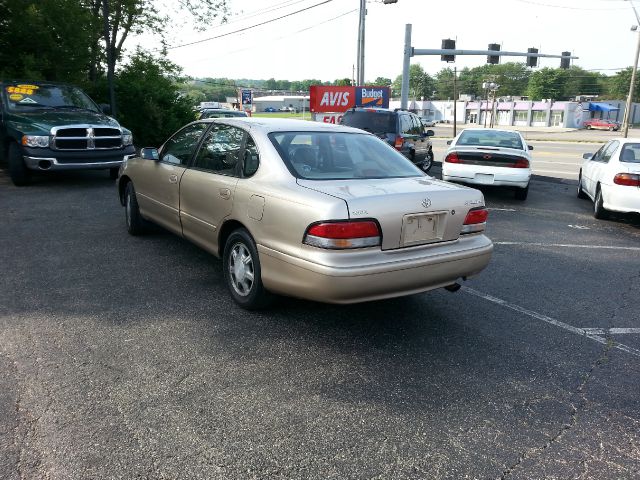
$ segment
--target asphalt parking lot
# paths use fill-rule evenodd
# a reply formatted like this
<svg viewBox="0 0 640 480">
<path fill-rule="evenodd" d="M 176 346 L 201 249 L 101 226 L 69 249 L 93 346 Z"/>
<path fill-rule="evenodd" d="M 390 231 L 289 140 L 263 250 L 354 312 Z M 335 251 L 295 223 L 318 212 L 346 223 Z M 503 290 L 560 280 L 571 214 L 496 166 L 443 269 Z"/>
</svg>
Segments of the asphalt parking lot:
<svg viewBox="0 0 640 480">
<path fill-rule="evenodd" d="M 15 188 L 0 170 L 1 239 L 0 322 L 0 478 L 5 479 L 537 479 L 640 479 L 640 218 L 628 215 L 601 222 L 592 218 L 590 201 L 576 199 L 573 184 L 534 180 L 527 202 L 515 201 L 511 192 L 488 188 L 483 191 L 491 211 L 487 233 L 496 245 L 489 268 L 455 294 L 440 290 L 398 299 L 340 307 L 284 298 L 268 312 L 248 313 L 235 306 L 223 286 L 220 262 L 184 240 L 160 230 L 145 237 L 128 236 L 113 184 L 105 172 L 79 173 L 40 179 L 32 187 Z"/>
</svg>

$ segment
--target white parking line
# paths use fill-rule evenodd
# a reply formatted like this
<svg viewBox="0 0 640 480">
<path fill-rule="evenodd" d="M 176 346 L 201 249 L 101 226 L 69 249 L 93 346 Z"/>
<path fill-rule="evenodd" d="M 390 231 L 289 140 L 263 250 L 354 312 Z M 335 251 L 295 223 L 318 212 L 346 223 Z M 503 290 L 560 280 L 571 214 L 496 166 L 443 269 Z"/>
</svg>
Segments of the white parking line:
<svg viewBox="0 0 640 480">
<path fill-rule="evenodd" d="M 615 334 L 619 335 L 626 334 L 640 334 L 640 328 L 610 328 L 606 329 L 598 328 L 583 328 L 583 330 L 589 334 L 600 335 Z"/>
<path fill-rule="evenodd" d="M 493 242 L 494 245 L 529 246 L 546 247 L 569 248 L 597 249 L 631 251 L 640 251 L 640 247 L 610 246 L 612 245 L 591 245 L 569 244 L 540 243 L 534 242 L 511 242 L 507 241 L 501 242 Z"/>
<path fill-rule="evenodd" d="M 478 291 L 465 286 L 460 289 L 472 295 L 473 295 L 536 319 L 563 329 L 580 336 L 586 337 L 599 343 L 605 345 L 610 341 L 606 338 L 602 337 L 600 333 L 591 333 L 591 329 L 579 328 L 539 313 L 533 311 L 507 301 Z M 633 355 L 640 357 L 640 350 L 635 349 L 619 343 L 614 342 L 612 347 Z"/>
</svg>

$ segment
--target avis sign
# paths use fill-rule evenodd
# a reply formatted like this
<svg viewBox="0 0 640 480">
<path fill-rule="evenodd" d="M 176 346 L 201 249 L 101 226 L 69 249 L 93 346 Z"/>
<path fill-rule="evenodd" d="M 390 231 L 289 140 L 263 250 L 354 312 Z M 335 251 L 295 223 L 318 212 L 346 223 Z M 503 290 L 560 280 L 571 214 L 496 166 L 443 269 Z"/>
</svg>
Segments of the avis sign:
<svg viewBox="0 0 640 480">
<path fill-rule="evenodd" d="M 389 108 L 389 103 L 390 89 L 387 87 L 368 86 L 364 87 L 340 86 L 310 86 L 310 110 L 315 113 L 328 112 L 344 112 L 353 107 L 370 107 Z"/>
</svg>

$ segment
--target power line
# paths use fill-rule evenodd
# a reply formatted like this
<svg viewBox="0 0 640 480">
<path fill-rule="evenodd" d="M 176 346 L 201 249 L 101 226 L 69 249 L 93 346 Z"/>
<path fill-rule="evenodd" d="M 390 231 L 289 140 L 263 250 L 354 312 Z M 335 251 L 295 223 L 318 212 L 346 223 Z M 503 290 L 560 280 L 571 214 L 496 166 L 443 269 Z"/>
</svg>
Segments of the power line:
<svg viewBox="0 0 640 480">
<path fill-rule="evenodd" d="M 175 46 L 167 47 L 167 50 L 175 49 L 202 43 L 223 37 L 231 35 L 245 31 L 289 17 L 302 12 L 307 11 L 330 2 L 334 0 L 325 0 L 319 3 L 269 20 L 233 31 L 222 34 L 212 37 Z"/>
</svg>

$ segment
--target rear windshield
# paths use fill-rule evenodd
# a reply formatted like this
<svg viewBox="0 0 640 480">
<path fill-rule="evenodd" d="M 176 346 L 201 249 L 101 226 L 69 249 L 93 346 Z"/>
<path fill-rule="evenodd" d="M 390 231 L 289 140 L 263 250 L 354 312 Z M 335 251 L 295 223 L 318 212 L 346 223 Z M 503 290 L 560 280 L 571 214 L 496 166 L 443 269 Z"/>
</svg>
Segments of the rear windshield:
<svg viewBox="0 0 640 480">
<path fill-rule="evenodd" d="M 620 161 L 627 163 L 640 163 L 640 143 L 626 143 L 622 148 L 620 155 Z"/>
<path fill-rule="evenodd" d="M 465 146 L 483 146 L 500 147 L 518 149 L 524 150 L 520 135 L 514 132 L 508 132 L 485 130 L 468 129 L 461 133 L 456 145 Z"/>
<path fill-rule="evenodd" d="M 10 110 L 28 110 L 41 108 L 72 109 L 82 109 L 94 111 L 98 111 L 96 104 L 80 89 L 72 86 L 64 85 L 41 85 L 21 84 L 5 84 L 2 92 L 6 99 L 6 104 Z"/>
<path fill-rule="evenodd" d="M 337 132 L 276 132 L 268 135 L 284 162 L 293 175 L 299 178 L 314 180 L 325 180 L 391 178 L 424 176 L 423 172 L 385 142 L 373 136 L 364 134 Z"/>
<path fill-rule="evenodd" d="M 247 117 L 247 114 L 245 112 L 237 111 L 206 111 L 201 114 L 200 119 L 213 118 L 221 118 L 242 117 Z"/>
<path fill-rule="evenodd" d="M 341 120 L 341 124 L 352 127 L 361 129 L 371 133 L 377 134 L 394 133 L 396 132 L 396 116 L 392 112 L 378 111 L 350 111 L 345 113 Z"/>
</svg>

